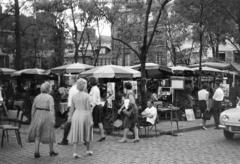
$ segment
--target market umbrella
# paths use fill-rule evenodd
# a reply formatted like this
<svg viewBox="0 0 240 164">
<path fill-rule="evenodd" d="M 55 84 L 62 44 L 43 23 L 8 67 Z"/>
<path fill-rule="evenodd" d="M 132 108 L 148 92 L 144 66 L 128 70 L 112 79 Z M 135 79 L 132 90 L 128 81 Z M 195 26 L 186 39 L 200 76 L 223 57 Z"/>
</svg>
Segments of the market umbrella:
<svg viewBox="0 0 240 164">
<path fill-rule="evenodd" d="M 203 62 L 202 65 L 202 67 L 207 66 L 207 67 L 211 67 L 217 69 L 226 70 L 230 68 L 231 66 L 232 65 L 228 63 L 214 62 Z M 188 66 L 192 68 L 199 67 L 199 64 L 194 64 L 192 65 Z"/>
<path fill-rule="evenodd" d="M 158 64 L 154 63 L 145 63 L 146 74 L 148 78 L 158 78 L 170 75 L 172 74 L 171 69 L 165 66 L 162 66 Z M 138 65 L 130 66 L 130 68 L 135 69 L 140 71 L 141 70 L 141 66 L 140 64 L 136 64 Z"/>
<path fill-rule="evenodd" d="M 224 71 L 217 69 L 205 66 L 203 66 L 202 69 L 202 71 L 211 72 L 223 73 Z M 199 68 L 197 67 L 191 69 L 194 71 L 199 71 Z"/>
<path fill-rule="evenodd" d="M 134 73 L 130 71 L 124 67 L 115 65 L 107 65 L 103 66 L 99 66 L 84 72 L 80 73 L 80 76 L 84 77 L 88 77 L 92 76 L 98 78 L 134 78 Z"/>
<path fill-rule="evenodd" d="M 8 68 L 0 68 L 0 76 L 1 74 L 6 75 L 10 75 L 16 71 L 16 70 Z"/>
<path fill-rule="evenodd" d="M 16 71 L 11 75 L 15 77 L 17 76 L 28 75 L 46 75 L 47 73 L 45 70 L 37 68 L 27 68 L 29 69 L 18 70 L 20 71 Z"/>
<path fill-rule="evenodd" d="M 191 68 L 184 66 L 183 66 L 177 65 L 179 66 L 174 66 L 169 68 L 171 69 L 173 74 L 176 75 L 183 75 L 184 76 L 189 75 L 193 75 L 194 73 L 194 72 Z"/>
<path fill-rule="evenodd" d="M 128 66 L 127 66 L 123 67 L 123 68 L 133 73 L 133 78 L 137 78 L 141 77 L 141 72 L 131 68 Z"/>
<path fill-rule="evenodd" d="M 79 63 L 72 63 L 74 64 L 69 64 L 57 67 L 51 69 L 52 72 L 57 73 L 62 73 L 60 72 L 69 73 L 79 73 L 86 70 L 93 68 L 93 66 L 85 64 Z"/>
</svg>

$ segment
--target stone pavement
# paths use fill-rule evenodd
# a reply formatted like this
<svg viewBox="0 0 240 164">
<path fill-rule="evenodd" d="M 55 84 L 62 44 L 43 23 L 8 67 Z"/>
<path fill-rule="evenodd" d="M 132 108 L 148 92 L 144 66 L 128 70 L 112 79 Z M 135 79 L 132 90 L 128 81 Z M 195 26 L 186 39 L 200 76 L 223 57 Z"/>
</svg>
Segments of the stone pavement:
<svg viewBox="0 0 240 164">
<path fill-rule="evenodd" d="M 94 136 L 93 148 L 94 154 L 93 156 L 84 156 L 85 149 L 82 145 L 78 148 L 83 157 L 79 159 L 72 159 L 72 146 L 56 146 L 56 150 L 59 152 L 59 156 L 55 157 L 49 157 L 48 152 L 48 145 L 41 145 L 40 151 L 42 156 L 40 159 L 33 159 L 34 144 L 24 142 L 23 148 L 20 148 L 16 143 L 14 136 L 10 134 L 10 142 L 5 144 L 4 148 L 0 149 L 0 163 L 3 164 L 63 164 L 83 163 L 92 164 L 136 164 L 140 163 L 145 164 L 213 164 L 237 164 L 240 160 L 239 151 L 240 153 L 240 136 L 236 137 L 236 139 L 229 141 L 224 138 L 221 130 L 216 130 L 212 128 L 206 131 L 198 130 L 180 134 L 176 137 L 165 135 L 149 138 L 142 138 L 139 143 L 126 143 L 122 144 L 117 142 L 120 137 L 109 136 L 105 142 L 100 143 L 95 141 L 99 138 L 98 134 Z M 58 140 L 60 139 L 62 131 L 58 129 L 57 134 Z M 26 138 L 25 134 L 22 138 Z"/>
</svg>

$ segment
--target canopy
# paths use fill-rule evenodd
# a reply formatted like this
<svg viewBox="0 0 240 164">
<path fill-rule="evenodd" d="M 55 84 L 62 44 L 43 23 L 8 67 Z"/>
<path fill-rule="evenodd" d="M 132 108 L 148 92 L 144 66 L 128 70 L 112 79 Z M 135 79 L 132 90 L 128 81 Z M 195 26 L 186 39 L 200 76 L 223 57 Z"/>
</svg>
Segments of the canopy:
<svg viewBox="0 0 240 164">
<path fill-rule="evenodd" d="M 133 73 L 133 77 L 136 78 L 142 77 L 141 76 L 141 72 L 131 68 L 128 66 L 127 66 L 123 67 L 123 68 Z"/>
<path fill-rule="evenodd" d="M 93 68 L 93 66 L 85 64 L 79 63 L 72 63 L 74 64 L 69 64 L 57 67 L 51 69 L 52 72 L 57 73 L 62 73 L 60 72 L 69 73 L 79 73 L 86 70 Z"/>
<path fill-rule="evenodd" d="M 137 76 L 136 72 L 132 70 L 129 69 L 131 68 L 122 67 L 124 66 L 110 65 L 106 65 L 104 66 L 99 66 L 94 68 L 87 71 L 82 72 L 80 75 L 81 76 L 87 77 L 92 76 L 98 78 L 133 78 Z"/>
<path fill-rule="evenodd" d="M 174 66 L 169 68 L 173 71 L 192 71 L 192 69 L 184 66 Z"/>
<path fill-rule="evenodd" d="M 47 74 L 45 70 L 37 68 L 28 68 L 30 69 L 25 69 L 17 71 L 16 71 L 11 75 L 14 76 L 29 75 L 46 75 Z"/>
<path fill-rule="evenodd" d="M 231 64 L 227 63 L 213 62 L 203 62 L 202 65 L 203 68 L 205 66 L 214 68 L 223 70 L 228 69 L 231 67 Z M 190 65 L 189 67 L 194 68 L 195 67 L 199 67 L 199 64 L 192 64 L 194 65 Z"/>
<path fill-rule="evenodd" d="M 202 66 L 202 71 L 211 72 L 216 72 L 223 73 L 224 71 L 217 69 L 205 66 L 203 68 Z M 199 71 L 199 68 L 197 67 L 191 69 L 194 71 Z"/>
<path fill-rule="evenodd" d="M 145 68 L 146 70 L 159 69 L 160 65 L 155 63 L 145 63 Z M 137 65 L 130 66 L 130 68 L 135 69 L 140 69 L 141 68 L 141 64 L 137 64 Z"/>
<path fill-rule="evenodd" d="M 146 74 L 148 78 L 158 78 L 170 75 L 171 73 L 172 75 L 172 73 L 171 69 L 165 66 L 162 66 L 158 64 L 154 63 L 145 63 Z M 129 67 L 140 71 L 141 70 L 141 66 L 139 63 L 138 65 L 131 66 Z"/>
<path fill-rule="evenodd" d="M 9 75 L 16 71 L 16 70 L 8 68 L 0 68 L 0 74 L 7 75 Z"/>
<path fill-rule="evenodd" d="M 170 69 L 171 69 L 173 74 L 175 75 L 188 76 L 193 76 L 194 75 L 194 71 L 192 69 L 185 66 L 179 66 L 181 65 L 177 66 L 170 67 Z"/>
</svg>

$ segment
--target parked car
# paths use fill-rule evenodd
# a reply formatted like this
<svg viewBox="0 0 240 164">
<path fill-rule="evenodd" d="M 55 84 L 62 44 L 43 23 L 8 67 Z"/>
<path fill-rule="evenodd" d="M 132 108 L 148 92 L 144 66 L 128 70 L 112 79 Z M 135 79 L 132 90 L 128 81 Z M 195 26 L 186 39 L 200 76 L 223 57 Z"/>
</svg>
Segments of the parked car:
<svg viewBox="0 0 240 164">
<path fill-rule="evenodd" d="M 229 109 L 224 111 L 220 114 L 220 123 L 219 127 L 223 129 L 223 133 L 226 139 L 233 139 L 235 133 L 236 134 L 240 134 L 240 107 L 236 107 L 236 108 Z"/>
</svg>

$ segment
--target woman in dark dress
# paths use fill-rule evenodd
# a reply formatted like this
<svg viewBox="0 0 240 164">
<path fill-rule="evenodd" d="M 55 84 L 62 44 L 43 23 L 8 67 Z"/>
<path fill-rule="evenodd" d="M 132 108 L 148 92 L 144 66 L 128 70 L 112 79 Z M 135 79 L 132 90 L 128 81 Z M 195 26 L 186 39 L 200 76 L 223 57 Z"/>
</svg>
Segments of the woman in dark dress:
<svg viewBox="0 0 240 164">
<path fill-rule="evenodd" d="M 119 140 L 120 143 L 124 143 L 127 142 L 127 135 L 129 131 L 133 129 L 134 131 L 135 138 L 134 138 L 133 142 L 139 142 L 138 127 L 137 128 L 138 120 L 138 109 L 134 98 L 133 93 L 128 93 L 125 100 L 124 99 L 125 103 L 122 109 L 124 110 L 119 109 L 119 114 L 122 110 L 123 115 L 124 113 L 124 118 L 123 123 L 124 129 L 123 136 L 121 140 Z"/>
</svg>

